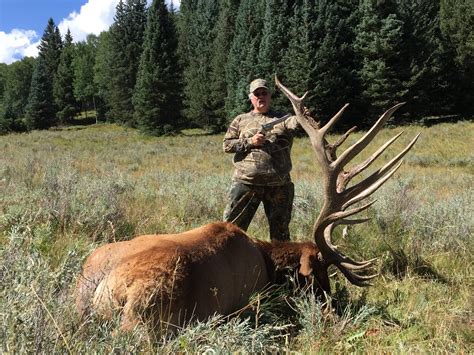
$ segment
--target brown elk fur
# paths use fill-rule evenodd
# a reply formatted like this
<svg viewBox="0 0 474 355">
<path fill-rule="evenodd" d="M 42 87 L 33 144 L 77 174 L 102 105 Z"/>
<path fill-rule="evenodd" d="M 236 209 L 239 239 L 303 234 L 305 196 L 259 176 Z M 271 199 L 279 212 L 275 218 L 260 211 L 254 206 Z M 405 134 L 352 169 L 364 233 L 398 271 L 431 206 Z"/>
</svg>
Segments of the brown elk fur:
<svg viewBox="0 0 474 355">
<path fill-rule="evenodd" d="M 254 240 L 250 238 L 239 228 L 229 223 L 217 222 L 179 234 L 157 235 L 143 235 L 128 241 L 107 244 L 94 251 L 89 257 L 77 282 L 76 306 L 81 315 L 86 315 L 93 311 L 109 319 L 115 310 L 123 310 L 122 329 L 129 329 L 135 326 L 140 319 L 151 321 L 153 325 L 162 328 L 164 324 L 171 326 L 180 326 L 194 319 L 202 320 L 216 313 L 227 315 L 246 306 L 252 293 L 262 290 L 268 285 L 275 282 L 279 273 L 289 268 L 299 270 L 302 276 L 310 277 L 315 266 L 322 269 L 317 258 L 318 251 L 314 243 L 268 242 Z M 327 276 L 325 269 L 323 274 Z"/>
</svg>

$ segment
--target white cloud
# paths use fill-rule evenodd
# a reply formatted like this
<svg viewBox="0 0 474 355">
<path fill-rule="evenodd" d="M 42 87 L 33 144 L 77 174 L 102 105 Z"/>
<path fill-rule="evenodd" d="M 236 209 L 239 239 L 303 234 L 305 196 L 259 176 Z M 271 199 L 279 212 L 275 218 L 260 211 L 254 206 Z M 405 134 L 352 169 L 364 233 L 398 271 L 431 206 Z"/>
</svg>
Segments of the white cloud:
<svg viewBox="0 0 474 355">
<path fill-rule="evenodd" d="M 35 31 L 29 30 L 13 29 L 10 33 L 6 33 L 0 30 L 0 63 L 4 63 L 9 64 L 26 56 L 37 56 L 38 51 L 37 47 L 39 44 L 38 36 Z"/>
<path fill-rule="evenodd" d="M 87 35 L 92 33 L 98 35 L 103 31 L 108 29 L 113 22 L 113 18 L 115 13 L 115 9 L 119 1 L 120 0 L 89 0 L 86 4 L 82 6 L 79 13 L 75 12 L 71 13 L 68 17 L 60 22 L 58 26 L 61 33 L 65 34 L 68 28 L 70 29 L 72 36 L 75 42 L 83 40 L 87 37 Z"/>
<path fill-rule="evenodd" d="M 113 22 L 116 6 L 120 0 L 89 0 L 80 8 L 79 12 L 73 12 L 69 14 L 67 18 L 61 20 L 58 25 L 60 32 L 64 35 L 69 27 L 74 42 L 85 40 L 88 34 L 92 33 L 97 35 L 108 29 Z M 39 37 L 35 31 L 29 30 L 13 29 L 10 33 L 0 32 L 0 63 L 5 63 L 9 64 L 26 56 L 32 56 L 36 57 L 38 53 Z M 168 3 L 172 2 L 175 8 L 179 8 L 180 0 L 167 0 Z M 151 0 L 147 1 L 151 4 Z"/>
</svg>

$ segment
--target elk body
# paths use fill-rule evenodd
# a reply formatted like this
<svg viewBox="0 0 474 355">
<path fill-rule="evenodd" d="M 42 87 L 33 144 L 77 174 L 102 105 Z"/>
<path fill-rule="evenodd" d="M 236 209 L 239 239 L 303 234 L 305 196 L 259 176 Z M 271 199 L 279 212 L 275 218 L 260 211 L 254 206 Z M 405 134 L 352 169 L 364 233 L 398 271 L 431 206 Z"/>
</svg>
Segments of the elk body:
<svg viewBox="0 0 474 355">
<path fill-rule="evenodd" d="M 217 222 L 179 234 L 147 235 L 137 237 L 131 240 L 107 244 L 95 250 L 86 261 L 76 286 L 76 304 L 79 314 L 84 315 L 94 312 L 108 318 L 116 309 L 122 312 L 122 329 L 131 329 L 142 319 L 150 321 L 154 327 L 179 327 L 193 320 L 202 320 L 216 313 L 227 315 L 239 310 L 247 304 L 251 295 L 280 280 L 280 273 L 296 272 L 303 281 L 314 286 L 318 292 L 330 292 L 328 266 L 335 265 L 350 282 L 358 286 L 367 286 L 374 275 L 364 275 L 373 264 L 374 260 L 356 261 L 340 252 L 331 242 L 331 235 L 336 226 L 363 223 L 368 219 L 349 218 L 371 206 L 373 202 L 352 206 L 368 197 L 393 175 L 400 165 L 403 157 L 417 141 L 417 135 L 408 146 L 386 164 L 358 183 L 348 186 L 351 179 L 363 171 L 398 138 L 400 133 L 388 141 L 364 162 L 347 170 L 346 165 L 369 144 L 400 104 L 386 111 L 366 134 L 338 157 L 335 151 L 355 128 L 350 129 L 337 143 L 329 144 L 326 139 L 326 134 L 342 115 L 346 105 L 323 127 L 309 114 L 303 104 L 304 97 L 297 97 L 276 79 L 276 84 L 292 103 L 297 119 L 309 137 L 318 162 L 322 168 L 324 195 L 323 207 L 313 227 L 313 241 L 303 242 L 268 242 L 252 239 L 243 231 L 230 223 Z"/>
<path fill-rule="evenodd" d="M 110 319 L 114 310 L 123 309 L 122 329 L 132 329 L 140 319 L 146 319 L 152 322 L 154 327 L 171 329 L 185 324 L 194 319 L 203 320 L 216 313 L 227 315 L 242 308 L 247 304 L 252 294 L 263 289 L 278 278 L 278 273 L 290 266 L 305 277 L 310 277 L 313 269 L 324 270 L 317 259 L 317 250 L 314 243 L 267 242 L 250 239 L 239 227 L 227 222 L 216 222 L 179 234 L 157 235 L 144 235 L 131 240 L 104 245 L 93 252 L 84 265 L 83 271 L 77 283 L 76 305 L 80 314 L 85 315 L 93 310 L 105 317 Z M 327 281 L 324 289 L 329 290 Z"/>
</svg>

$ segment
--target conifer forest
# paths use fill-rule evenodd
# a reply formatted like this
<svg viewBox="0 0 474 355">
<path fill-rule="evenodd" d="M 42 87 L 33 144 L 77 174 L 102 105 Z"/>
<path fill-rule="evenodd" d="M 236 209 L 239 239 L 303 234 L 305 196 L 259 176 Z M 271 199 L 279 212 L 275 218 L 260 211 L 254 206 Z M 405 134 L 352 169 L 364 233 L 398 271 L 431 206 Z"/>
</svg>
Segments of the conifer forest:
<svg viewBox="0 0 474 355">
<path fill-rule="evenodd" d="M 364 126 L 373 115 L 398 102 L 407 102 L 404 109 L 407 121 L 422 120 L 427 117 L 466 117 L 472 114 L 474 54 L 474 4 L 468 0 L 264 0 L 182 0 L 179 10 L 166 5 L 164 0 L 155 0 L 147 7 L 147 0 L 126 0 L 118 3 L 113 24 L 108 31 L 76 43 L 69 32 L 61 34 L 52 17 L 47 23 L 41 41 L 38 58 L 27 57 L 8 65 L 0 64 L 0 132 L 44 129 L 73 120 L 80 112 L 88 112 L 99 121 L 113 122 L 136 128 L 147 134 L 160 135 L 174 132 L 187 127 L 198 127 L 214 132 L 222 131 L 235 115 L 249 109 L 247 94 L 249 82 L 257 76 L 272 81 L 275 74 L 298 95 L 309 92 L 306 102 L 310 110 L 323 120 L 331 116 L 346 103 L 351 103 L 346 124 Z M 276 109 L 289 111 L 288 102 L 279 93 L 275 93 L 274 104 Z"/>
</svg>

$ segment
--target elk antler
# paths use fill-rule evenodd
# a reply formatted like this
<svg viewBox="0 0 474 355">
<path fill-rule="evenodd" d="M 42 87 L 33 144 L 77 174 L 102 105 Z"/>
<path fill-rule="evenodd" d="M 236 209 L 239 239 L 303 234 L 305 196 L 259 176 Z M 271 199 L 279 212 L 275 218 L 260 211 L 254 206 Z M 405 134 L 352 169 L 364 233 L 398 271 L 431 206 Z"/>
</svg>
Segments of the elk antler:
<svg viewBox="0 0 474 355">
<path fill-rule="evenodd" d="M 322 169 L 324 194 L 323 207 L 314 225 L 313 232 L 314 240 L 320 251 L 324 262 L 327 267 L 331 265 L 337 266 L 350 282 L 359 286 L 369 286 L 368 281 L 377 275 L 364 276 L 360 273 L 371 266 L 376 259 L 361 261 L 355 261 L 341 253 L 331 242 L 331 236 L 334 226 L 358 224 L 368 221 L 368 219 L 348 219 L 348 218 L 370 207 L 375 201 L 370 202 L 358 207 L 348 208 L 354 204 L 363 200 L 373 193 L 390 178 L 401 165 L 401 160 L 417 141 L 419 134 L 409 143 L 407 147 L 384 166 L 376 171 L 368 177 L 348 188 L 347 187 L 351 179 L 369 167 L 403 132 L 398 134 L 383 145 L 365 161 L 345 171 L 345 166 L 369 144 L 380 130 L 383 125 L 403 103 L 397 104 L 385 112 L 365 135 L 342 153 L 338 158 L 335 151 L 356 128 L 354 127 L 344 134 L 339 141 L 333 144 L 328 143 L 325 136 L 342 115 L 348 104 L 344 105 L 344 107 L 322 127 L 309 113 L 303 103 L 306 93 L 301 97 L 296 96 L 275 77 L 276 86 L 286 95 L 293 105 L 297 120 L 308 135 L 317 159 Z"/>
</svg>

